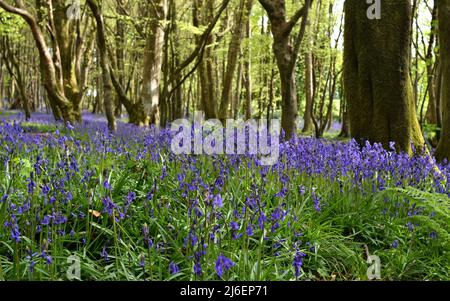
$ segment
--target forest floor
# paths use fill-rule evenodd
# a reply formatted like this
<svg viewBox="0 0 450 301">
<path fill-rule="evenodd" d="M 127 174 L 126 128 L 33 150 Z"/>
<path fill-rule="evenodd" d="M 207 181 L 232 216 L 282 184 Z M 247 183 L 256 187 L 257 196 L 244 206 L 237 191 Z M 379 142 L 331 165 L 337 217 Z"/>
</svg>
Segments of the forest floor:
<svg viewBox="0 0 450 301">
<path fill-rule="evenodd" d="M 0 280 L 63 280 L 77 278 L 85 280 L 358 280 L 376 279 L 391 280 L 450 280 L 450 204 L 448 196 L 450 189 L 450 166 L 439 166 L 441 173 L 436 170 L 436 165 L 426 156 L 411 157 L 382 149 L 378 144 L 360 147 L 353 141 L 321 140 L 301 136 L 280 145 L 280 160 L 274 166 L 261 166 L 253 155 L 177 156 L 171 152 L 170 143 L 174 133 L 167 130 L 143 129 L 119 122 L 117 134 L 110 134 L 103 119 L 94 115 L 86 115 L 82 124 L 70 129 L 54 123 L 47 114 L 37 114 L 27 123 L 16 113 L 0 112 Z M 78 259 L 80 275 L 72 274 L 73 259 Z"/>
</svg>

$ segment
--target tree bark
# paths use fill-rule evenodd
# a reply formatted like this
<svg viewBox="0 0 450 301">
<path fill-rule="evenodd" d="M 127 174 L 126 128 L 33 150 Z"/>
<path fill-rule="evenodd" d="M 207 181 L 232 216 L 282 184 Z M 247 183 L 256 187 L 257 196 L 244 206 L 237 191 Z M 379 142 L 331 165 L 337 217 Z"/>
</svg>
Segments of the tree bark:
<svg viewBox="0 0 450 301">
<path fill-rule="evenodd" d="M 55 110 L 59 110 L 65 122 L 73 123 L 77 120 L 77 116 L 73 109 L 73 105 L 69 100 L 64 93 L 64 88 L 56 67 L 53 61 L 50 51 L 43 34 L 41 28 L 36 19 L 30 12 L 20 7 L 16 7 L 8 4 L 4 1 L 0 0 L 0 7 L 9 12 L 18 15 L 29 25 L 39 53 L 42 66 L 42 71 L 44 75 L 44 82 L 43 84 L 47 92 L 49 100 Z M 59 112 L 54 115 L 59 116 Z"/>
<path fill-rule="evenodd" d="M 440 44 L 439 50 L 440 54 L 440 66 L 442 74 L 441 81 L 440 99 L 442 106 L 442 128 L 441 137 L 435 155 L 438 161 L 442 161 L 445 159 L 450 159 L 450 0 L 439 0 L 438 5 L 439 38 Z"/>
<path fill-rule="evenodd" d="M 15 83 L 20 99 L 20 103 L 24 111 L 26 120 L 29 120 L 31 117 L 31 110 L 28 96 L 25 90 L 25 83 L 23 77 L 22 71 L 19 65 L 15 56 L 16 55 L 13 51 L 13 47 L 6 36 L 3 40 L 4 49 L 2 52 L 2 56 L 5 61 L 5 65 L 12 79 Z"/>
<path fill-rule="evenodd" d="M 243 65 L 244 69 L 244 76 L 245 96 L 245 119 L 249 121 L 252 117 L 253 112 L 252 111 L 252 81 L 251 70 L 252 66 L 251 47 L 249 44 L 245 52 L 245 57 Z M 250 22 L 250 18 L 246 24 L 246 38 L 249 39 L 252 37 L 252 31 Z"/>
<path fill-rule="evenodd" d="M 81 120 L 81 110 L 80 105 L 81 97 L 81 93 L 76 72 L 76 67 L 81 57 L 77 57 L 76 48 L 81 41 L 81 37 L 77 32 L 75 28 L 77 21 L 72 21 L 68 19 L 67 14 L 68 5 L 67 7 L 64 0 L 53 0 L 54 4 L 54 16 L 52 18 L 54 25 L 54 32 L 55 46 L 58 50 L 60 67 L 64 90 L 64 94 L 72 104 L 76 120 L 80 122 Z"/>
<path fill-rule="evenodd" d="M 411 143 L 418 147 L 424 146 L 424 140 L 417 119 L 410 77 L 410 47 L 412 8 L 409 0 L 382 1 L 383 15 L 380 20 L 369 20 L 366 14 L 368 7 L 365 1 L 355 0 L 346 0 L 345 5 L 346 20 L 345 25 L 344 59 L 345 94 L 349 105 L 350 130 L 353 137 L 359 141 L 381 142 L 385 147 L 389 147 L 389 142 L 395 142 L 395 146 L 398 151 L 412 152 Z"/>
<path fill-rule="evenodd" d="M 235 74 L 237 64 L 241 48 L 241 44 L 244 33 L 244 25 L 247 24 L 248 19 L 251 13 L 251 9 L 253 4 L 253 0 L 240 0 L 240 5 L 235 17 L 235 23 L 233 28 L 233 32 L 229 46 L 227 60 L 227 64 L 223 82 L 223 86 L 219 111 L 219 118 L 223 123 L 228 116 L 229 108 L 231 101 L 233 79 Z"/>
<path fill-rule="evenodd" d="M 312 56 L 311 52 L 307 52 L 305 56 L 305 89 L 306 101 L 304 115 L 304 126 L 302 130 L 303 133 L 310 133 L 313 129 L 312 119 L 311 116 L 313 104 L 313 69 Z"/>
<path fill-rule="evenodd" d="M 118 16 L 116 23 L 116 36 L 115 40 L 116 50 L 115 48 L 116 55 L 118 78 L 119 83 L 123 86 L 125 85 L 124 81 L 125 63 L 124 65 L 125 49 L 124 51 L 125 43 L 125 37 L 126 23 L 120 18 L 124 15 L 122 11 L 123 0 L 117 0 L 116 7 L 116 12 Z M 116 117 L 120 117 L 122 113 L 122 104 L 120 101 L 120 97 L 116 94 L 115 103 L 115 113 L 114 111 Z"/>
<path fill-rule="evenodd" d="M 112 88 L 113 88 L 110 71 L 110 65 L 107 50 L 105 34 L 105 27 L 102 13 L 98 4 L 97 0 L 87 0 L 87 3 L 91 10 L 93 14 L 96 21 L 97 27 L 97 39 L 100 59 L 100 63 L 102 71 L 103 91 L 103 99 L 104 107 L 108 123 L 108 127 L 111 132 L 114 132 L 116 129 L 116 125 L 114 112 L 114 108 Z"/>
<path fill-rule="evenodd" d="M 280 75 L 281 83 L 282 105 L 282 118 L 281 122 L 285 135 L 285 139 L 289 140 L 296 133 L 298 112 L 297 101 L 297 96 L 295 76 L 295 66 L 301 42 L 305 32 L 307 19 L 311 1 L 306 0 L 305 5 L 295 13 L 293 17 L 288 22 L 286 14 L 285 0 L 258 0 L 267 12 L 271 25 L 271 30 L 274 38 L 273 49 Z M 298 22 L 302 17 L 302 24 L 299 34 L 296 36 L 294 44 L 292 43 L 291 34 L 294 27 Z"/>
<path fill-rule="evenodd" d="M 433 59 L 435 46 L 436 26 L 437 14 L 437 2 L 435 2 L 433 7 L 431 25 L 431 29 L 427 51 L 425 58 L 426 67 L 427 73 L 428 87 L 428 104 L 426 116 L 427 122 L 431 124 L 437 124 L 436 105 L 436 87 L 435 83 L 436 71 L 436 62 L 433 63 Z"/>
<path fill-rule="evenodd" d="M 165 33 L 164 28 L 160 22 L 166 19 L 168 4 L 167 0 L 156 0 L 149 4 L 150 16 L 149 33 L 147 37 L 144 55 L 143 76 L 143 80 L 140 98 L 143 105 L 145 113 L 149 118 L 149 123 L 159 125 L 159 103 L 160 93 L 161 75 L 163 56 L 164 35 Z"/>
</svg>

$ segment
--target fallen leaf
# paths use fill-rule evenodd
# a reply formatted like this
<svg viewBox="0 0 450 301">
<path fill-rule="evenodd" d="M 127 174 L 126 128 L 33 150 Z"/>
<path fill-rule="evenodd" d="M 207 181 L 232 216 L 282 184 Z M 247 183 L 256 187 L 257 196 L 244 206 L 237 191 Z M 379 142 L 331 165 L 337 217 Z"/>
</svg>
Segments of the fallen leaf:
<svg viewBox="0 0 450 301">
<path fill-rule="evenodd" d="M 95 217 L 97 218 L 101 216 L 101 213 L 99 211 L 93 210 L 89 210 L 89 214 L 90 213 Z"/>
</svg>

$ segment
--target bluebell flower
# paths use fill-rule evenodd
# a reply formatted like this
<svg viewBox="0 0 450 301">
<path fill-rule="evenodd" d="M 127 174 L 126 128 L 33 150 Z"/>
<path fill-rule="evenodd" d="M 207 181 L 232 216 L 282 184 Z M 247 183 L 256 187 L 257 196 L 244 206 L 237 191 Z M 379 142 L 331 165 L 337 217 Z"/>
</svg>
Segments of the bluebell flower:
<svg viewBox="0 0 450 301">
<path fill-rule="evenodd" d="M 398 240 L 394 240 L 391 245 L 393 247 L 391 248 L 397 249 L 399 245 L 399 244 Z"/>
<path fill-rule="evenodd" d="M 29 267 L 30 274 L 31 273 L 35 272 L 34 271 L 34 267 L 36 263 L 35 261 L 31 261 Z"/>
<path fill-rule="evenodd" d="M 144 266 L 145 268 L 145 256 L 146 255 L 142 254 L 141 253 L 140 258 L 139 266 L 143 268 Z"/>
<path fill-rule="evenodd" d="M 112 191 L 112 187 L 108 181 L 106 179 L 103 183 L 103 187 L 108 190 L 111 191 Z"/>
<path fill-rule="evenodd" d="M 222 254 L 217 258 L 215 265 L 215 269 L 217 274 L 219 278 L 222 278 L 223 274 L 234 266 L 235 264 L 232 260 L 226 257 Z"/>
<path fill-rule="evenodd" d="M 27 185 L 28 193 L 31 194 L 33 193 L 34 189 L 36 186 L 36 185 L 32 179 L 29 179 L 29 181 Z"/>
<path fill-rule="evenodd" d="M 20 242 L 21 240 L 20 235 L 22 234 L 18 231 L 20 230 L 16 227 L 12 227 L 14 228 L 11 228 L 10 232 L 11 236 L 11 239 L 15 241 L 16 242 Z"/>
<path fill-rule="evenodd" d="M 253 229 L 252 225 L 248 225 L 250 226 L 247 226 L 246 231 L 246 235 L 250 237 L 251 236 L 253 235 Z"/>
<path fill-rule="evenodd" d="M 104 246 L 102 250 L 100 255 L 101 255 L 104 260 L 107 261 L 109 260 L 109 256 L 106 250 L 106 246 Z"/>
<path fill-rule="evenodd" d="M 213 201 L 213 206 L 216 208 L 222 208 L 223 206 L 223 202 L 222 198 L 220 194 L 218 194 L 214 196 Z"/>
<path fill-rule="evenodd" d="M 234 221 L 230 223 L 230 226 L 231 230 L 236 231 L 239 229 L 239 226 L 237 222 Z"/>
<path fill-rule="evenodd" d="M 258 223 L 260 230 L 263 230 L 264 228 L 265 223 L 267 220 L 265 214 L 261 211 L 259 216 L 258 219 Z"/>
<path fill-rule="evenodd" d="M 320 204 L 321 199 L 320 197 L 313 193 L 312 199 L 313 199 L 314 208 L 317 212 L 321 212 L 321 202 Z"/>
<path fill-rule="evenodd" d="M 414 231 L 414 226 L 410 221 L 409 223 L 408 221 L 407 226 L 410 232 L 411 230 L 411 232 Z"/>
<path fill-rule="evenodd" d="M 179 267 L 173 262 L 171 262 L 169 266 L 169 271 L 171 275 L 175 275 L 175 274 L 179 273 Z"/>
<path fill-rule="evenodd" d="M 294 259 L 293 264 L 295 271 L 295 277 L 298 278 L 301 276 L 301 268 L 303 264 L 303 259 L 306 255 L 305 253 L 298 251 L 297 251 L 295 256 Z"/>
<path fill-rule="evenodd" d="M 200 276 L 202 275 L 202 270 L 201 263 L 199 262 L 195 262 L 194 267 L 194 271 L 195 275 Z"/>
</svg>

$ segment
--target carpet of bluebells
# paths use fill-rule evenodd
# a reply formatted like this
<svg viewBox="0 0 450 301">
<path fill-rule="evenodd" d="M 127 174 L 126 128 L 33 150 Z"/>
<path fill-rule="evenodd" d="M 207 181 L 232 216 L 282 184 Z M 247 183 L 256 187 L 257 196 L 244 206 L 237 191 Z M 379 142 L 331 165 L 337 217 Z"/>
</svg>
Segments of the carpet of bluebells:
<svg viewBox="0 0 450 301">
<path fill-rule="evenodd" d="M 450 205 L 448 196 L 450 191 L 450 168 L 447 164 L 437 165 L 429 154 L 410 156 L 383 149 L 379 144 L 362 146 L 353 141 L 319 140 L 301 136 L 282 144 L 278 164 L 271 166 L 261 166 L 257 158 L 251 155 L 176 156 L 169 149 L 174 132 L 136 127 L 123 123 L 119 123 L 117 133 L 110 134 L 103 119 L 87 114 L 82 124 L 68 127 L 54 123 L 47 114 L 36 114 L 31 121 L 24 122 L 19 115 L 0 116 L 0 280 L 66 280 L 76 257 L 80 260 L 80 280 L 367 280 L 371 262 L 366 262 L 370 254 L 379 256 L 381 263 L 381 278 L 387 280 L 450 280 Z"/>
</svg>

